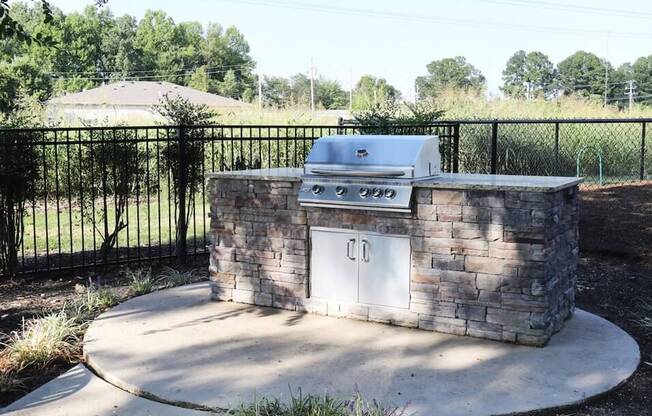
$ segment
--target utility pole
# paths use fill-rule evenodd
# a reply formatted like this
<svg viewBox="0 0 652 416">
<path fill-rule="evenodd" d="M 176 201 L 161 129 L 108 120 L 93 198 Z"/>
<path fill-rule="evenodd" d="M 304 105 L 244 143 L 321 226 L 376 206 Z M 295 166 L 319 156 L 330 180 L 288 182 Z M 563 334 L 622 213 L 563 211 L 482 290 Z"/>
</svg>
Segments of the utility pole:
<svg viewBox="0 0 652 416">
<path fill-rule="evenodd" d="M 314 87 L 315 69 L 312 57 L 311 59 L 310 72 L 310 96 L 311 110 L 313 113 L 315 109 L 314 104 Z"/>
<path fill-rule="evenodd" d="M 350 70 L 349 85 L 350 86 L 349 93 L 349 112 L 352 112 L 353 91 L 353 85 L 352 70 Z"/>
<path fill-rule="evenodd" d="M 608 98 L 608 68 L 606 59 L 604 60 L 605 70 L 605 75 L 604 94 L 604 104 L 605 108 L 607 106 Z"/>
<path fill-rule="evenodd" d="M 629 106 L 629 112 L 631 112 L 633 107 L 634 85 L 633 85 L 635 81 L 633 80 L 632 80 L 627 81 L 627 82 L 629 86 L 628 90 Z"/>
<path fill-rule="evenodd" d="M 528 82 L 526 82 L 526 99 L 528 102 L 531 98 L 531 84 L 528 80 Z"/>
<path fill-rule="evenodd" d="M 260 71 L 259 70 L 258 77 L 258 93 L 259 109 L 262 110 L 262 75 Z"/>
<path fill-rule="evenodd" d="M 417 83 L 415 81 L 415 105 L 419 100 L 419 87 Z"/>
</svg>

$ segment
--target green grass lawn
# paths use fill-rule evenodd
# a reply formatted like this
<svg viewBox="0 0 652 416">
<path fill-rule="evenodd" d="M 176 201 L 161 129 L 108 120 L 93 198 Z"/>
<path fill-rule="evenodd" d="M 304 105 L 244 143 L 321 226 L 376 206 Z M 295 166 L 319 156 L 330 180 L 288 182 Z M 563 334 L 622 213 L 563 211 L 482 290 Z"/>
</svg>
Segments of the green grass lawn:
<svg viewBox="0 0 652 416">
<path fill-rule="evenodd" d="M 48 201 L 47 214 L 43 203 L 33 211 L 29 206 L 24 223 L 24 252 L 26 258 L 44 254 L 48 252 L 52 254 L 88 251 L 92 251 L 95 245 L 98 251 L 103 241 L 104 219 L 100 214 L 104 209 L 104 201 L 100 198 L 95 201 L 96 218 L 94 224 L 90 215 L 86 213 L 82 216 L 81 207 L 73 201 L 72 207 L 69 211 L 67 201 L 61 201 L 58 212 L 55 201 Z M 148 201 L 146 196 L 131 200 L 124 215 L 127 227 L 119 233 L 116 247 L 121 248 L 142 246 L 143 247 L 174 244 L 176 229 L 175 223 L 176 211 L 172 198 L 166 193 L 151 195 Z M 195 215 L 190 216 L 188 234 L 189 248 L 193 248 L 193 237 L 197 238 L 198 249 L 203 248 L 204 232 L 208 232 L 209 220 L 207 216 L 209 205 L 203 203 L 200 193 L 194 203 Z M 109 197 L 107 201 L 107 220 L 111 231 L 115 223 L 115 210 L 114 199 Z"/>
</svg>

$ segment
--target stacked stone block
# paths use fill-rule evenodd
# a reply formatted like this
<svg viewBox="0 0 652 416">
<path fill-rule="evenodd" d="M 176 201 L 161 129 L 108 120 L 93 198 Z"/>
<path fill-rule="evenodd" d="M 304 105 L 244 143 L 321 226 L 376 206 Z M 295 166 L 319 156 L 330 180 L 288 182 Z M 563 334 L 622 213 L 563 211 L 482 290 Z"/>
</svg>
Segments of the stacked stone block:
<svg viewBox="0 0 652 416">
<path fill-rule="evenodd" d="M 297 201 L 299 182 L 214 178 L 210 180 L 212 245 L 210 269 L 214 298 L 233 301 L 413 327 L 442 332 L 538 346 L 544 345 L 572 313 L 574 306 L 574 291 L 578 258 L 578 200 L 576 186 L 555 192 L 484 190 L 447 190 L 416 187 L 413 213 L 407 213 L 300 207 Z M 318 300 L 309 297 L 309 230 L 310 226 L 318 226 L 411 236 L 411 277 L 409 310 Z"/>
</svg>

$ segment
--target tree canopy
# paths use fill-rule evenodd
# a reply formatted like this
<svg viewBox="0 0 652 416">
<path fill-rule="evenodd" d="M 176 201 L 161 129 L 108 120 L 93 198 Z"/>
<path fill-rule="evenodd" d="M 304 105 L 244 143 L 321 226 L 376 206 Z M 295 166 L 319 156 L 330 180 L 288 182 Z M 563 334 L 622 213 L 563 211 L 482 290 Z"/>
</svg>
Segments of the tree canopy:
<svg viewBox="0 0 652 416">
<path fill-rule="evenodd" d="M 470 89 L 480 89 L 484 87 L 486 79 L 479 69 L 467 62 L 465 57 L 460 56 L 433 61 L 426 66 L 428 74 L 424 76 L 417 77 L 416 84 L 421 98 L 435 97 L 441 91 L 447 88 Z"/>
<path fill-rule="evenodd" d="M 558 89 L 564 94 L 576 94 L 588 97 L 591 96 L 603 96 L 605 92 L 605 73 L 611 70 L 610 64 L 592 53 L 584 51 L 578 51 L 561 61 L 558 65 Z"/>
<path fill-rule="evenodd" d="M 400 91 L 390 84 L 383 78 L 376 78 L 375 76 L 366 74 L 362 76 L 357 83 L 353 91 L 353 109 L 358 110 L 364 110 L 372 108 L 379 104 L 388 103 L 392 104 L 398 102 L 401 97 Z"/>
<path fill-rule="evenodd" d="M 546 55 L 541 52 L 533 51 L 528 53 L 522 50 L 518 50 L 508 61 L 506 67 L 502 72 L 502 76 L 504 84 L 500 89 L 508 96 L 514 98 L 520 98 L 533 97 L 541 94 L 545 97 L 553 90 L 556 72 L 553 64 Z"/>
<path fill-rule="evenodd" d="M 115 17 L 109 9 L 89 5 L 80 13 L 65 14 L 48 4 L 49 16 L 37 2 L 37 8 L 17 1 L 9 8 L 4 8 L 3 20 L 8 16 L 30 36 L 36 33 L 50 40 L 49 44 L 28 40 L 23 36 L 4 36 L 0 43 L 0 73 L 14 74 L 11 78 L 3 81 L 0 103 L 10 101 L 19 90 L 44 101 L 54 94 L 79 91 L 117 80 L 132 79 L 173 82 L 182 85 L 194 86 L 201 90 L 226 95 L 236 99 L 250 98 L 254 95 L 256 78 L 253 74 L 255 63 L 249 53 L 249 46 L 243 35 L 234 27 L 225 28 L 214 22 L 205 28 L 198 22 L 176 22 L 161 10 L 148 10 L 140 21 L 129 15 Z"/>
</svg>

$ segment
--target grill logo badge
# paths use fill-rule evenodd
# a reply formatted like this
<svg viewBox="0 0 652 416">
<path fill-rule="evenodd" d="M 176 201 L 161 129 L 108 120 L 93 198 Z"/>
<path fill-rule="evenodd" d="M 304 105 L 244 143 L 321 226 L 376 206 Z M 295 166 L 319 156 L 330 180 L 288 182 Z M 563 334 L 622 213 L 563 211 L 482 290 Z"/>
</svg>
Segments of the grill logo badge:
<svg viewBox="0 0 652 416">
<path fill-rule="evenodd" d="M 356 151 L 356 155 L 358 158 L 362 158 L 368 156 L 368 151 L 365 149 L 357 149 Z"/>
</svg>

